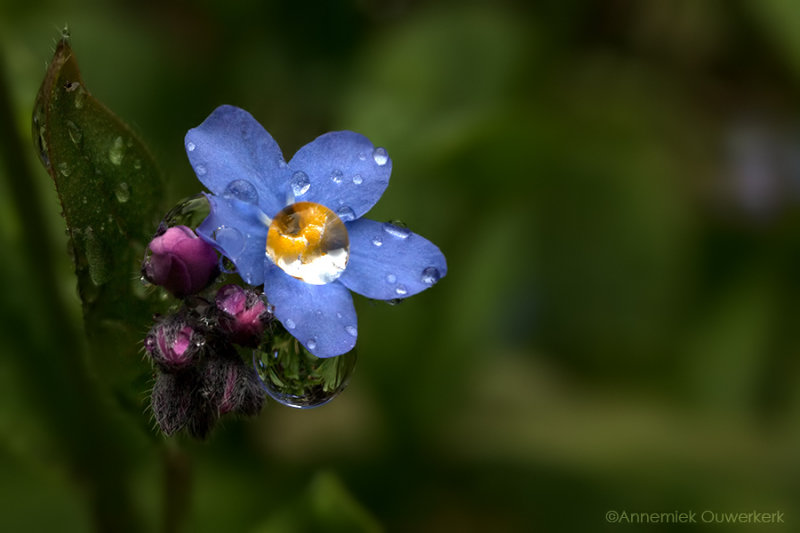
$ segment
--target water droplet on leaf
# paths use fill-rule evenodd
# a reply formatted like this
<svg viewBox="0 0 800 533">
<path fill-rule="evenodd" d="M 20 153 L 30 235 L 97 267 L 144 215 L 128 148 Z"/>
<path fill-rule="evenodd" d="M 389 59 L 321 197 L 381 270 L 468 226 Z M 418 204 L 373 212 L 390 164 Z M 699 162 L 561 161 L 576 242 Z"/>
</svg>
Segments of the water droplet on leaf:
<svg viewBox="0 0 800 533">
<path fill-rule="evenodd" d="M 122 137 L 116 137 L 108 151 L 108 156 L 111 163 L 117 166 L 120 166 L 123 160 L 125 147 Z"/>
<path fill-rule="evenodd" d="M 76 146 L 80 146 L 82 141 L 83 135 L 81 130 L 73 121 L 67 120 L 66 123 L 68 134 L 71 140 Z"/>
<path fill-rule="evenodd" d="M 126 182 L 120 182 L 117 186 L 114 191 L 116 198 L 120 203 L 124 203 L 128 201 L 130 197 L 130 188 Z"/>
</svg>

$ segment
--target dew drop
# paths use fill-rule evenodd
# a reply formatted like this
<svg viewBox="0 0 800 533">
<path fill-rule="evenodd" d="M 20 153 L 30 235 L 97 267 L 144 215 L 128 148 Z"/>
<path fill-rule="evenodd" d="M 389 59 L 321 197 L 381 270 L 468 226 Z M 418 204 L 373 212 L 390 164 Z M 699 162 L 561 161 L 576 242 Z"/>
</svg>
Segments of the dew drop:
<svg viewBox="0 0 800 533">
<path fill-rule="evenodd" d="M 439 271 L 436 267 L 431 267 L 424 268 L 421 278 L 422 282 L 428 285 L 432 285 L 439 281 L 441 275 Z"/>
<path fill-rule="evenodd" d="M 343 179 L 343 172 L 340 170 L 336 169 L 331 172 L 331 179 L 334 183 L 338 184 L 342 183 Z"/>
<path fill-rule="evenodd" d="M 111 278 L 111 272 L 107 255 L 107 251 L 95 234 L 91 226 L 88 226 L 84 232 L 84 240 L 85 252 L 89 270 L 89 275 L 92 282 L 96 287 L 106 283 Z"/>
<path fill-rule="evenodd" d="M 349 257 L 349 238 L 347 230 L 341 218 L 325 206 L 311 202 L 297 202 L 286 207 L 276 214 L 269 226 L 266 245 L 266 254 L 271 261 L 289 275 L 313 285 L 321 285 L 329 283 L 338 278 L 346 267 Z"/>
<path fill-rule="evenodd" d="M 383 230 L 390 235 L 396 238 L 401 239 L 406 239 L 412 233 L 409 229 L 389 222 L 383 223 Z"/>
<path fill-rule="evenodd" d="M 142 165 L 141 160 L 137 158 L 137 159 L 134 160 L 134 169 L 139 170 L 141 169 Z"/>
<path fill-rule="evenodd" d="M 123 160 L 125 148 L 124 142 L 122 137 L 116 137 L 108 151 L 108 155 L 110 162 L 116 166 L 120 166 Z"/>
<path fill-rule="evenodd" d="M 289 329 L 295 329 L 296 325 L 294 321 L 291 319 L 287 319 L 285 322 L 285 326 Z"/>
<path fill-rule="evenodd" d="M 284 332 L 276 335 L 253 351 L 253 365 L 262 387 L 267 395 L 279 403 L 293 408 L 306 409 L 317 407 L 328 403 L 342 392 L 347 387 L 353 372 L 357 358 L 355 350 L 336 357 L 324 358 L 315 357 L 308 349 Z M 307 341 L 307 346 L 312 349 L 316 348 L 317 340 L 312 338 Z"/>
<path fill-rule="evenodd" d="M 357 337 L 357 329 L 355 326 L 349 325 L 345 327 L 345 331 L 350 335 L 354 337 Z"/>
<path fill-rule="evenodd" d="M 244 237 L 240 231 L 236 228 L 222 225 L 216 229 L 213 236 L 215 240 L 229 258 L 235 261 L 241 254 L 244 250 L 246 242 Z"/>
<path fill-rule="evenodd" d="M 353 176 L 352 180 L 354 184 L 359 185 L 362 183 L 363 183 L 363 179 L 361 175 L 357 174 L 354 176 Z"/>
<path fill-rule="evenodd" d="M 306 345 L 309 350 L 313 350 L 316 348 L 317 344 L 316 338 L 312 337 L 307 341 Z"/>
<path fill-rule="evenodd" d="M 116 198 L 120 203 L 124 203 L 128 201 L 130 197 L 130 188 L 126 182 L 120 182 L 117 186 L 114 191 Z"/>
<path fill-rule="evenodd" d="M 373 152 L 373 158 L 376 164 L 380 166 L 384 166 L 388 161 L 388 155 L 386 150 L 381 147 L 377 147 Z"/>
<path fill-rule="evenodd" d="M 66 162 L 62 162 L 58 164 L 58 168 L 59 172 L 62 176 L 67 177 L 71 174 L 71 170 Z"/>
<path fill-rule="evenodd" d="M 381 238 L 379 236 L 375 236 L 372 240 L 372 244 L 377 247 L 378 247 L 382 246 L 383 242 Z"/>
<path fill-rule="evenodd" d="M 73 121 L 67 120 L 66 123 L 68 134 L 71 140 L 76 146 L 80 146 L 82 141 L 83 135 L 81 130 Z"/>
<path fill-rule="evenodd" d="M 358 156 L 359 160 L 364 161 L 366 161 L 367 157 L 367 153 L 361 152 Z"/>
<path fill-rule="evenodd" d="M 395 290 L 396 293 L 401 296 L 406 295 L 408 291 L 404 285 L 398 285 Z"/>
<path fill-rule="evenodd" d="M 201 164 L 197 164 L 195 167 L 195 171 L 198 176 L 203 176 L 205 175 L 207 171 L 205 166 Z"/>
<path fill-rule="evenodd" d="M 355 214 L 352 208 L 348 206 L 343 206 L 337 209 L 336 213 L 342 222 L 346 222 L 350 221 L 355 220 Z"/>
<path fill-rule="evenodd" d="M 387 274 L 386 279 L 387 282 L 391 284 L 396 283 L 397 279 L 395 275 L 393 274 Z"/>
<path fill-rule="evenodd" d="M 195 150 L 196 146 L 193 142 L 190 141 L 186 143 L 186 148 L 188 152 L 191 152 Z"/>
<path fill-rule="evenodd" d="M 293 193 L 296 197 L 304 195 L 309 189 L 311 184 L 306 172 L 298 171 L 293 174 L 290 180 L 290 184 Z"/>
<path fill-rule="evenodd" d="M 258 194 L 254 185 L 250 181 L 239 179 L 229 183 L 223 193 L 223 197 L 230 200 L 235 199 L 247 203 L 257 205 L 258 201 Z"/>
<path fill-rule="evenodd" d="M 210 211 L 210 206 L 208 200 L 204 194 L 198 194 L 183 199 L 179 202 L 166 214 L 162 223 L 166 227 L 171 227 L 179 225 L 184 225 L 193 228 L 195 228 L 206 218 Z"/>
</svg>

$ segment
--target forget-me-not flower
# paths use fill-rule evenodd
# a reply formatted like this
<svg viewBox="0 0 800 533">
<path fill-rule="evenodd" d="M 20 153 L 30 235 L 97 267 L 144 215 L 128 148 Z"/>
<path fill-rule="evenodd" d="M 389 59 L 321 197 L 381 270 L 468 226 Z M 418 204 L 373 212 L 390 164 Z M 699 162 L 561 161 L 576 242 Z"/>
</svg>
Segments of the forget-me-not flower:
<svg viewBox="0 0 800 533">
<path fill-rule="evenodd" d="M 433 243 L 401 226 L 361 218 L 379 199 L 388 185 L 392 164 L 384 148 L 376 148 L 365 136 L 349 131 L 327 133 L 302 147 L 287 164 L 275 140 L 247 111 L 231 106 L 220 106 L 199 126 L 188 131 L 184 142 L 190 162 L 201 182 L 209 189 L 210 213 L 196 232 L 233 262 L 244 282 L 254 286 L 262 285 L 265 295 L 273 307 L 274 317 L 316 357 L 333 357 L 353 349 L 357 335 L 357 319 L 350 290 L 373 299 L 388 300 L 409 297 L 433 285 L 447 273 L 446 258 Z"/>
</svg>

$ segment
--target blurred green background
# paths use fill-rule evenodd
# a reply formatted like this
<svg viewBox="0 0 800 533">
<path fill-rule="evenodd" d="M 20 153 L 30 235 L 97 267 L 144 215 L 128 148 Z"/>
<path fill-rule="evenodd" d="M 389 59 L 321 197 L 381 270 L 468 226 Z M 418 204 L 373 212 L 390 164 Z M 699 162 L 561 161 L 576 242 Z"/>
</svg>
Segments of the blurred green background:
<svg viewBox="0 0 800 533">
<path fill-rule="evenodd" d="M 0 2 L 0 49 L 12 113 L 0 142 L 9 148 L 16 133 L 25 150 L 0 150 L 0 280 L 0 531 L 93 531 L 102 495 L 118 498 L 120 531 L 254 532 L 333 531 L 651 531 L 654 525 L 607 524 L 605 511 L 784 512 L 784 531 L 800 528 L 800 53 L 800 5 L 789 0 L 562 1 L 432 2 L 397 0 L 386 2 L 130 1 Z M 358 299 L 360 359 L 349 390 L 326 407 L 304 412 L 269 403 L 258 419 L 226 421 L 206 443 L 158 437 L 147 412 L 149 367 L 108 347 L 105 360 L 62 357 L 65 352 L 85 353 L 84 344 L 68 332 L 80 327 L 80 310 L 56 193 L 30 142 L 31 107 L 60 30 L 67 23 L 88 89 L 139 132 L 163 169 L 171 204 L 200 189 L 184 154 L 183 135 L 223 102 L 248 109 L 280 143 L 286 157 L 322 132 L 349 128 L 388 148 L 394 162 L 392 184 L 369 218 L 399 218 L 440 246 L 448 259 L 449 273 L 435 288 L 394 307 Z M 108 384 L 108 367 L 134 368 L 133 404 Z M 30 203 L 22 206 L 9 192 L 28 165 Z M 64 306 L 71 323 L 57 330 L 44 319 L 53 307 Z M 25 213 L 42 222 L 37 239 L 25 235 Z"/>
</svg>

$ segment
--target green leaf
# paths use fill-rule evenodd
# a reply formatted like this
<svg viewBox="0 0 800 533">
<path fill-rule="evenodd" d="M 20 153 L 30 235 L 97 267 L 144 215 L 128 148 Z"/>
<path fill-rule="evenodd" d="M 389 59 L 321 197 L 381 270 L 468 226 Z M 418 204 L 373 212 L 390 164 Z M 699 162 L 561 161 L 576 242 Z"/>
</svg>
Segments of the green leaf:
<svg viewBox="0 0 800 533">
<path fill-rule="evenodd" d="M 68 39 L 64 37 L 59 43 L 38 94 L 33 112 L 33 139 L 41 160 L 55 184 L 66 221 L 88 336 L 94 353 L 113 351 L 104 355 L 104 364 L 114 366 L 115 355 L 136 352 L 141 335 L 153 310 L 155 295 L 148 295 L 139 284 L 139 269 L 144 250 L 156 227 L 162 211 L 163 186 L 155 163 L 149 151 L 133 131 L 90 93 L 83 80 Z M 118 368 L 100 368 L 113 374 Z"/>
</svg>

